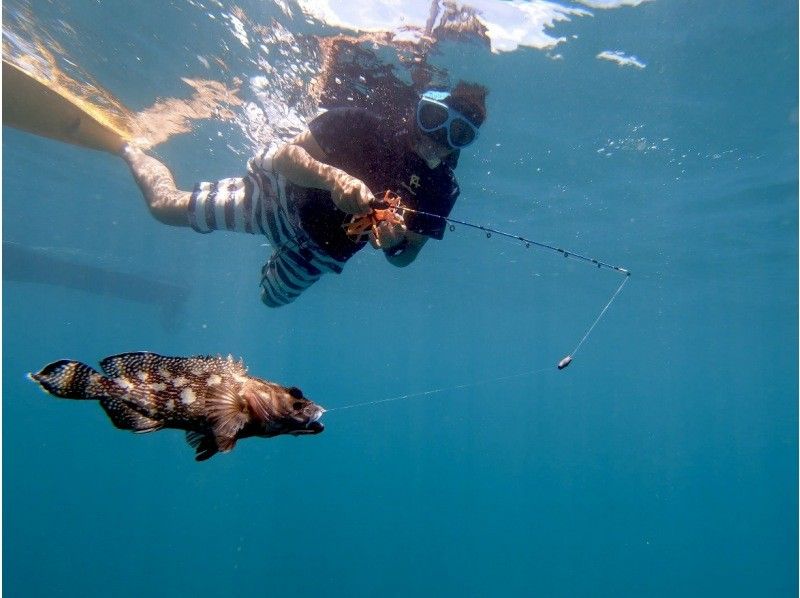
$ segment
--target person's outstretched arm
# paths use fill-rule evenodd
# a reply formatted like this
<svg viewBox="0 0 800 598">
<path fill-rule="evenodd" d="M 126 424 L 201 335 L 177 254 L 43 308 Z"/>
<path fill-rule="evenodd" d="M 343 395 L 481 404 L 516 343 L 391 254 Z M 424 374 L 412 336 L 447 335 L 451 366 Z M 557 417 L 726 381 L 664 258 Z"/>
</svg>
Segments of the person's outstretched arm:
<svg viewBox="0 0 800 598">
<path fill-rule="evenodd" d="M 188 209 L 191 193 L 177 189 L 172 175 L 167 166 L 156 159 L 144 153 L 141 149 L 128 145 L 123 149 L 122 156 L 130 167 L 135 180 L 141 190 L 151 214 L 162 223 L 174 226 L 190 226 L 188 215 Z"/>
<path fill-rule="evenodd" d="M 373 195 L 363 182 L 339 169 L 324 163 L 325 155 L 310 133 L 305 132 L 278 149 L 273 158 L 273 163 L 277 171 L 293 183 L 301 186 L 329 190 L 337 207 L 348 213 L 359 214 L 369 212 Z M 168 167 L 155 158 L 144 153 L 141 149 L 128 145 L 123 149 L 122 156 L 128 164 L 152 215 L 161 222 L 173 226 L 191 226 L 188 215 L 191 192 L 178 189 Z"/>
<path fill-rule="evenodd" d="M 305 131 L 284 145 L 277 149 L 272 159 L 272 163 L 276 170 L 294 184 L 304 187 L 330 191 L 333 202 L 342 211 L 351 214 L 363 214 L 371 211 L 370 203 L 375 199 L 368 187 L 359 179 L 350 175 L 344 171 L 326 163 L 327 156 L 310 131 Z"/>
</svg>

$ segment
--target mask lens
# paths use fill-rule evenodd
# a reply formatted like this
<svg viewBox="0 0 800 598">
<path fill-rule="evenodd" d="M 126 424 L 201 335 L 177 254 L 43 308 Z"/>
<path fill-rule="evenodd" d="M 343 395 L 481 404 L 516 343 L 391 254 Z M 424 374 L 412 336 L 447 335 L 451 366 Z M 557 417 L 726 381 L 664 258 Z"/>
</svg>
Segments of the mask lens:
<svg viewBox="0 0 800 598">
<path fill-rule="evenodd" d="M 449 147 L 450 145 L 448 139 L 447 131 L 441 128 L 427 133 L 426 132 L 426 136 L 433 140 L 436 143 L 444 147 Z"/>
<path fill-rule="evenodd" d="M 455 118 L 450 125 L 450 139 L 453 145 L 459 147 L 465 147 L 474 141 L 475 137 L 475 130 L 466 122 L 460 118 Z"/>
<path fill-rule="evenodd" d="M 420 107 L 418 115 L 419 117 L 419 123 L 422 128 L 428 130 L 434 129 L 442 125 L 447 119 L 448 115 L 448 111 L 441 106 L 427 102 L 423 102 Z"/>
</svg>

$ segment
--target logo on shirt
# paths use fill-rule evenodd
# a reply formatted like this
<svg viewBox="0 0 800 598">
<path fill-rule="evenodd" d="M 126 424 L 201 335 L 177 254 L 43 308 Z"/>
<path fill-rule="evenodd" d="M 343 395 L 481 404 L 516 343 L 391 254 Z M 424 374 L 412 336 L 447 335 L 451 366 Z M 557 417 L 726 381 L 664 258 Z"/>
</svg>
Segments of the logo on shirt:
<svg viewBox="0 0 800 598">
<path fill-rule="evenodd" d="M 416 195 L 415 189 L 418 189 L 421 185 L 421 180 L 419 176 L 415 174 L 412 174 L 407 185 L 405 182 L 401 183 L 402 186 L 409 191 L 412 195 Z"/>
</svg>

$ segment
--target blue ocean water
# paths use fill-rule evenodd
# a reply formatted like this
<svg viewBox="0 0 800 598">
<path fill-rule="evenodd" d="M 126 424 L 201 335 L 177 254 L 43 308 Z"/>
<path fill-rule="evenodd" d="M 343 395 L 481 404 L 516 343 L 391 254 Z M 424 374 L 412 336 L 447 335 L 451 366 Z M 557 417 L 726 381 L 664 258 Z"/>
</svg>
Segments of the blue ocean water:
<svg viewBox="0 0 800 598">
<path fill-rule="evenodd" d="M 456 170 L 463 190 L 453 215 L 626 266 L 634 275 L 567 370 L 553 367 L 575 345 L 619 282 L 619 275 L 459 227 L 426 247 L 412 267 L 397 270 L 366 248 L 337 276 L 327 276 L 291 307 L 268 311 L 258 299 L 259 270 L 269 250 L 259 238 L 168 228 L 151 219 L 122 160 L 3 128 L 3 589 L 7 596 L 291 595 L 298 596 L 788 596 L 797 594 L 798 470 L 798 200 L 797 3 L 658 0 L 557 23 L 553 32 L 569 40 L 550 52 L 528 48 L 493 55 L 477 46 L 447 63 L 452 74 L 489 85 L 489 119 Z M 115 430 L 97 405 L 48 398 L 24 374 L 67 356 L 92 364 L 107 355 L 137 349 L 176 355 L 230 353 L 243 357 L 253 375 L 296 386 L 328 408 L 433 391 L 437 392 L 326 414 L 324 435 L 241 441 L 234 451 L 198 465 L 179 431 L 138 436 Z M 60 40 L 80 66 L 136 111 L 159 97 L 186 95 L 180 77 L 202 75 L 197 55 L 243 52 L 198 2 L 138 2 L 136 6 L 75 0 L 62 7 L 34 5 L 34 18 L 67 23 L 75 34 Z M 243 173 L 246 145 L 236 127 L 209 121 L 155 149 L 183 185 Z M 595 58 L 603 49 L 634 53 L 645 69 Z M 19 247 L 35 252 L 26 278 L 10 261 Z M 274 7 L 239 1 L 245 13 L 266 23 Z"/>
</svg>

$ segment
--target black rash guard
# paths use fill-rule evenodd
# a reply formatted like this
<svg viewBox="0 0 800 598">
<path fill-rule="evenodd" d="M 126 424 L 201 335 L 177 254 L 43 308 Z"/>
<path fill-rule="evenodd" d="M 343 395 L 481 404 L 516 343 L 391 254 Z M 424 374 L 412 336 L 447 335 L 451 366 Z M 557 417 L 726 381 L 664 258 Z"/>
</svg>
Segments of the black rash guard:
<svg viewBox="0 0 800 598">
<path fill-rule="evenodd" d="M 363 181 L 376 197 L 380 197 L 386 189 L 401 195 L 403 205 L 409 208 L 447 217 L 459 195 L 459 187 L 449 162 L 432 169 L 411 149 L 409 134 L 382 118 L 360 108 L 336 108 L 323 113 L 309 124 L 310 132 L 326 154 L 326 162 Z M 330 192 L 302 187 L 287 183 L 286 189 L 287 195 L 297 208 L 301 226 L 315 243 L 337 260 L 347 260 L 365 245 L 365 241 L 354 243 L 344 232 L 342 224 L 350 221 L 351 216 L 338 209 L 333 203 Z M 406 226 L 411 231 L 437 239 L 443 238 L 446 223 L 443 219 L 407 213 L 405 217 Z"/>
</svg>

